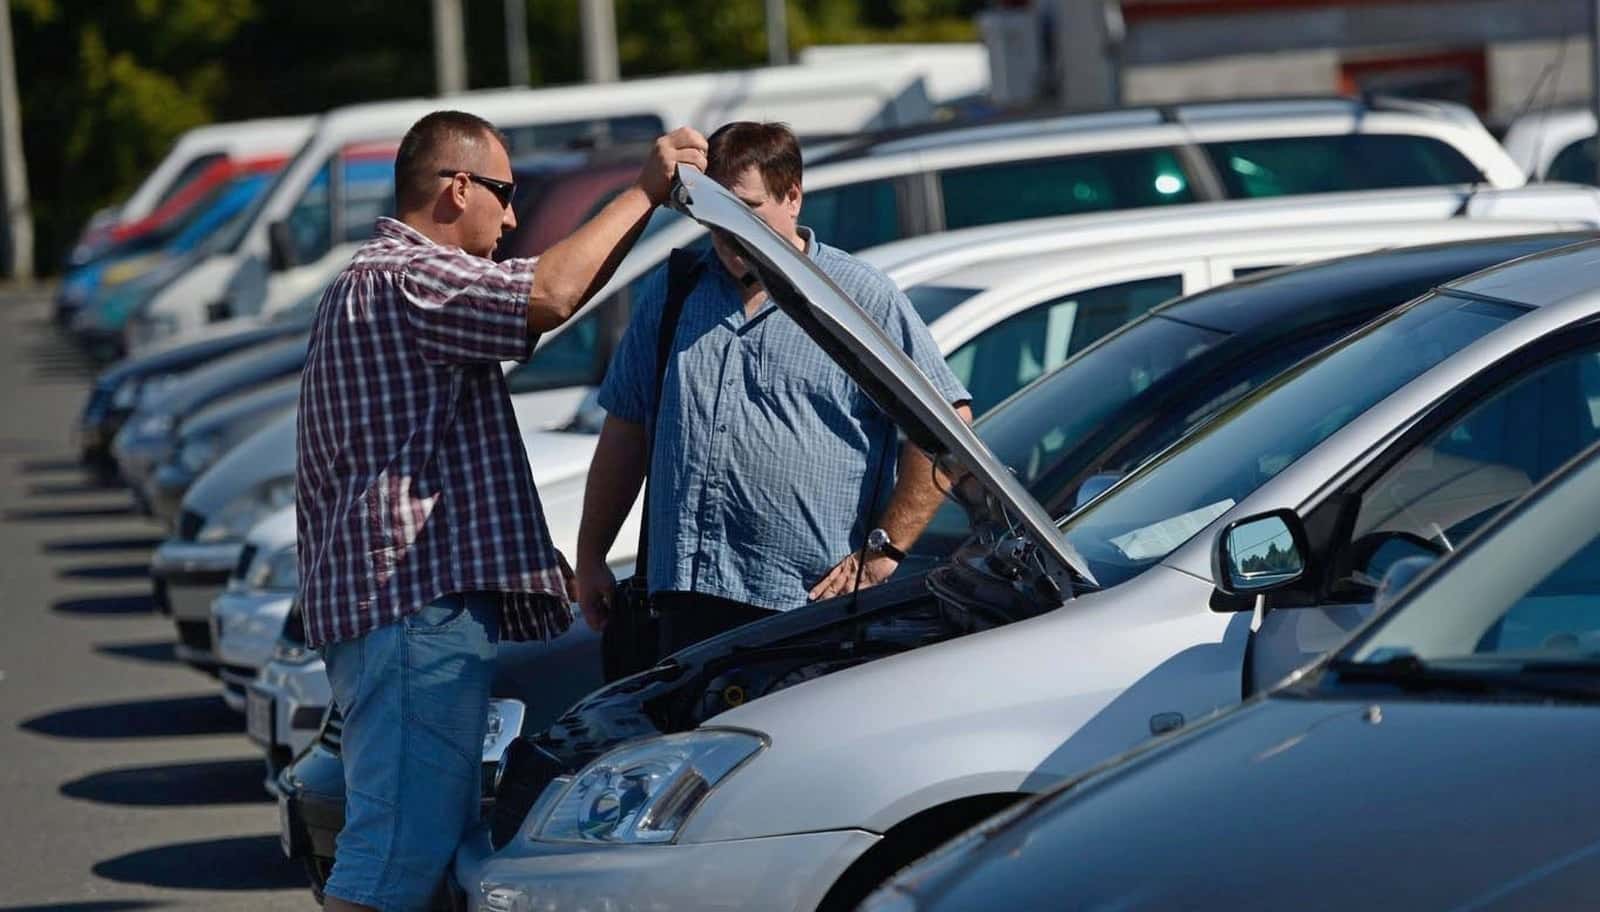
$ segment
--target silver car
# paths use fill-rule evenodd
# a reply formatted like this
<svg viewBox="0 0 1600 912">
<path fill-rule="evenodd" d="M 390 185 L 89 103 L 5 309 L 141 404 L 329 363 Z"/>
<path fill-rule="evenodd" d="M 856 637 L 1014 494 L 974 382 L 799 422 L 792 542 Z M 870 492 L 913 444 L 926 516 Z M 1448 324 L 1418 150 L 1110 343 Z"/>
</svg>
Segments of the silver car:
<svg viewBox="0 0 1600 912">
<path fill-rule="evenodd" d="M 1239 401 L 1068 517 L 1059 530 L 857 307 L 730 196 L 689 172 L 681 201 L 693 216 L 731 234 L 755 263 L 768 290 L 918 442 L 946 461 L 980 531 L 967 551 L 929 575 L 927 592 L 907 593 L 903 620 L 881 614 L 877 626 L 920 620 L 927 645 L 877 658 L 870 632 L 833 660 L 768 678 L 762 691 L 739 687 L 738 655 L 710 673 L 685 655 L 587 698 L 536 744 L 564 761 L 568 775 L 551 780 L 518 831 L 496 850 L 479 831 L 457 853 L 456 880 L 477 908 L 833 909 L 850 907 L 902 865 L 1007 803 L 1061 782 L 1145 740 L 1232 705 L 1337 644 L 1370 614 L 1375 586 L 1393 562 L 1445 550 L 1600 434 L 1600 294 L 1591 290 L 1600 243 L 1564 248 L 1464 278 L 1374 321 Z M 1279 516 L 1310 571 L 1264 597 L 1216 563 L 1218 540 L 1261 534 L 1251 572 L 1271 577 L 1285 552 L 1277 530 L 1239 522 Z M 745 662 L 775 661 L 780 641 Z M 627 731 L 626 744 L 602 735 Z"/>
</svg>

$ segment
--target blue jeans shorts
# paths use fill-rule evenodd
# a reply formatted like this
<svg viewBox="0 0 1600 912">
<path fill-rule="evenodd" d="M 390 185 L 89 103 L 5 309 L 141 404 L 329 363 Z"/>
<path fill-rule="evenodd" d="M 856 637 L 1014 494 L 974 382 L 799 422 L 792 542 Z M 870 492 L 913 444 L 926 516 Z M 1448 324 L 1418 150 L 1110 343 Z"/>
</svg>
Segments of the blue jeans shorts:
<svg viewBox="0 0 1600 912">
<path fill-rule="evenodd" d="M 397 622 L 323 648 L 332 695 L 344 718 L 341 749 L 346 785 L 345 823 L 336 840 L 335 863 L 325 888 L 328 895 L 385 911 L 427 909 L 467 828 L 479 819 L 482 751 L 490 686 L 499 631 L 499 596 L 491 592 L 447 595 Z"/>
</svg>

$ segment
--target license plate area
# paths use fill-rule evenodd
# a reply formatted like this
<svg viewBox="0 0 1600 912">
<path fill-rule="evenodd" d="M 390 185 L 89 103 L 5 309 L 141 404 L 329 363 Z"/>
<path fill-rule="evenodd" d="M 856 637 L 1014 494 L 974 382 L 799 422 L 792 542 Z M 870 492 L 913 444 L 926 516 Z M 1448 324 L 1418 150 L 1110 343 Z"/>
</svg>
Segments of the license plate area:
<svg viewBox="0 0 1600 912">
<path fill-rule="evenodd" d="M 273 696 L 252 688 L 246 692 L 246 729 L 248 737 L 254 742 L 264 747 L 271 747 L 275 740 L 275 708 Z"/>
</svg>

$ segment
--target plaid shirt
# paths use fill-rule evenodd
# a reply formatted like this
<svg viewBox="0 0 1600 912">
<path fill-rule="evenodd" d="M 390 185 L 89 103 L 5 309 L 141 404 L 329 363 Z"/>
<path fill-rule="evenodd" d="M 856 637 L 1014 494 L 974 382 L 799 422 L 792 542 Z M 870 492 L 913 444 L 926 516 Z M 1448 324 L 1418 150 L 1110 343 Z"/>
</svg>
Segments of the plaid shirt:
<svg viewBox="0 0 1600 912">
<path fill-rule="evenodd" d="M 309 646 L 356 637 L 401 618 L 446 594 L 469 591 L 503 592 L 502 637 L 517 640 L 554 637 L 571 625 L 561 576 L 499 363 L 527 358 L 533 346 L 525 320 L 535 261 L 492 262 L 434 242 L 397 220 L 382 218 L 370 240 L 325 292 L 315 317 L 300 393 L 297 445 L 298 542 L 303 613 Z"/>
</svg>

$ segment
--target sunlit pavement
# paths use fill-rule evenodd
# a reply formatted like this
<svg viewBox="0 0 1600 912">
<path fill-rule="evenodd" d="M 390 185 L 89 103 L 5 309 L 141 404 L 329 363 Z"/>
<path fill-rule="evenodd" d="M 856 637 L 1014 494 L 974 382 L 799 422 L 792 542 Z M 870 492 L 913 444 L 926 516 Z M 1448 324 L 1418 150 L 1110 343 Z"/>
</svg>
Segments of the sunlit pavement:
<svg viewBox="0 0 1600 912">
<path fill-rule="evenodd" d="M 151 610 L 145 563 L 163 530 L 132 512 L 126 491 L 93 487 L 78 465 L 71 431 L 95 372 L 50 323 L 47 291 L 0 290 L 0 626 L 0 910 L 291 909 L 314 907 L 298 867 L 284 860 L 278 850 L 276 809 L 262 790 L 259 754 L 243 735 L 243 720 L 222 705 L 214 682 L 174 661 L 171 623 Z"/>
</svg>

